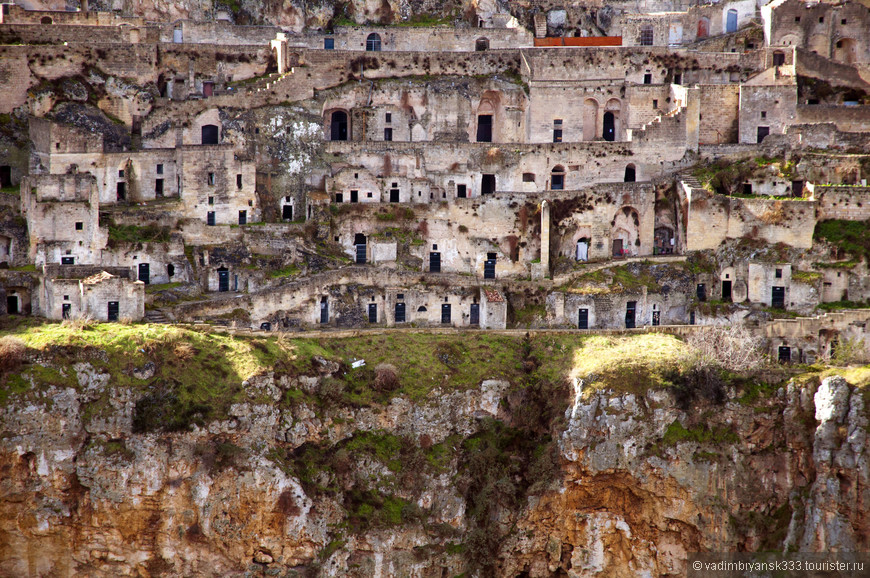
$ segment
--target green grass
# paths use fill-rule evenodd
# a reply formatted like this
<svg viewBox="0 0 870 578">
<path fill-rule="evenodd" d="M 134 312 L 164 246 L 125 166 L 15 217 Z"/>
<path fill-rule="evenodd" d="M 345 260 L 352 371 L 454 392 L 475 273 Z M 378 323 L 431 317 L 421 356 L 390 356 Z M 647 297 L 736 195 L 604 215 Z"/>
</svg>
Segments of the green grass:
<svg viewBox="0 0 870 578">
<path fill-rule="evenodd" d="M 153 243 L 151 242 L 164 243 L 169 242 L 170 238 L 170 230 L 166 227 L 161 227 L 154 225 L 139 226 L 135 225 L 117 225 L 113 223 L 108 223 L 108 235 L 110 245 L 121 243 Z"/>
<path fill-rule="evenodd" d="M 299 266 L 295 264 L 291 264 L 287 266 L 279 269 L 273 270 L 269 272 L 270 277 L 274 278 L 289 277 L 297 275 L 302 271 Z"/>
<path fill-rule="evenodd" d="M 833 311 L 847 309 L 865 309 L 870 308 L 870 303 L 866 302 L 856 302 L 845 300 L 847 301 L 841 301 L 824 303 L 820 303 L 816 308 L 823 311 Z"/>
<path fill-rule="evenodd" d="M 183 284 L 179 282 L 169 282 L 171 283 L 157 284 L 152 284 L 146 285 L 145 289 L 146 293 L 150 294 L 157 293 L 162 291 L 169 290 L 176 288 Z"/>
<path fill-rule="evenodd" d="M 814 232 L 814 239 L 827 241 L 856 260 L 866 259 L 870 251 L 870 221 L 827 220 L 818 222 Z"/>
<path fill-rule="evenodd" d="M 674 446 L 680 443 L 690 442 L 719 445 L 739 442 L 739 437 L 733 431 L 725 427 L 719 427 L 712 429 L 705 426 L 699 426 L 687 429 L 678 421 L 676 420 L 669 425 L 662 438 L 662 444 L 666 446 Z"/>
<path fill-rule="evenodd" d="M 4 187 L 0 188 L 0 193 L 6 194 L 17 195 L 20 193 L 20 188 L 17 186 L 7 186 L 9 187 Z"/>
<path fill-rule="evenodd" d="M 810 284 L 814 283 L 818 281 L 822 278 L 822 274 L 818 272 L 811 272 L 794 269 L 793 268 L 791 276 L 792 280 Z"/>
</svg>

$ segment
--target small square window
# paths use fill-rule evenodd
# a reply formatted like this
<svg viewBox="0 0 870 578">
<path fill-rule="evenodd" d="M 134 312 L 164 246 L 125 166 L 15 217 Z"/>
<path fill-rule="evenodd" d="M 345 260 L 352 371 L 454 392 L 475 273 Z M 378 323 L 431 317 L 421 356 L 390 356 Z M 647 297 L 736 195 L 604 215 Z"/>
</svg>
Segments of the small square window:
<svg viewBox="0 0 870 578">
<path fill-rule="evenodd" d="M 208 199 L 208 204 L 210 205 L 214 205 L 214 198 L 213 196 L 209 196 Z"/>
<path fill-rule="evenodd" d="M 367 198 L 373 198 L 373 193 L 371 192 L 367 192 L 366 195 Z"/>
<path fill-rule="evenodd" d="M 156 174 L 161 174 L 161 176 L 164 172 L 164 165 L 162 164 L 157 164 L 156 167 Z"/>
<path fill-rule="evenodd" d="M 647 85 L 651 84 L 652 78 L 652 74 L 650 73 L 646 73 L 648 74 L 644 74 L 643 80 L 643 84 Z"/>
<path fill-rule="evenodd" d="M 842 19 L 841 21 L 841 25 L 846 25 L 847 23 L 847 19 Z"/>
<path fill-rule="evenodd" d="M 824 21 L 824 17 L 819 17 L 818 21 L 820 22 L 818 23 L 823 23 Z"/>
<path fill-rule="evenodd" d="M 123 170 L 119 170 L 118 173 L 118 177 L 120 178 L 124 178 L 125 176 L 125 171 Z"/>
<path fill-rule="evenodd" d="M 801 21 L 801 17 L 800 16 L 796 16 L 794 20 L 796 22 L 794 23 L 799 23 Z"/>
<path fill-rule="evenodd" d="M 775 278 L 780 279 L 778 278 L 782 278 L 782 269 L 775 269 Z"/>
<path fill-rule="evenodd" d="M 397 299 L 400 300 L 404 299 L 404 294 L 402 293 L 398 293 L 396 296 Z"/>
<path fill-rule="evenodd" d="M 766 118 L 766 111 L 761 111 L 761 118 Z"/>
<path fill-rule="evenodd" d="M 432 246 L 432 250 L 435 251 L 439 250 L 438 249 L 438 245 L 437 244 L 433 244 Z"/>
<path fill-rule="evenodd" d="M 76 222 L 75 225 L 75 230 L 79 231 L 83 230 L 83 222 Z"/>
<path fill-rule="evenodd" d="M 385 122 L 387 123 L 391 123 L 392 119 L 392 114 L 390 113 L 386 113 L 385 116 Z"/>
<path fill-rule="evenodd" d="M 398 187 L 398 183 L 394 182 L 393 181 L 392 186 L 393 188 L 397 188 Z"/>
<path fill-rule="evenodd" d="M 561 127 L 562 123 L 563 125 L 563 120 L 561 119 L 554 119 L 554 126 Z"/>
<path fill-rule="evenodd" d="M 70 300 L 69 299 L 69 295 L 64 295 L 63 298 L 66 301 Z"/>
<path fill-rule="evenodd" d="M 354 173 L 354 178 L 356 179 L 360 178 L 358 176 L 358 173 Z"/>
</svg>

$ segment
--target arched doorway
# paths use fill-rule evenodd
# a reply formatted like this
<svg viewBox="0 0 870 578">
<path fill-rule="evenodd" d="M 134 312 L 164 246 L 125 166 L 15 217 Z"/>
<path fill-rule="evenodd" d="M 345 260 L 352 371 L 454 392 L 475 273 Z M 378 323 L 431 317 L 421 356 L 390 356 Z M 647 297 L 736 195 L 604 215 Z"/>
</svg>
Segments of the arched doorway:
<svg viewBox="0 0 870 578">
<path fill-rule="evenodd" d="M 203 125 L 201 128 L 201 144 L 206 145 L 214 145 L 218 144 L 219 140 L 219 130 L 217 126 L 208 124 L 210 125 Z"/>
<path fill-rule="evenodd" d="M 368 34 L 366 41 L 366 51 L 372 51 L 376 52 L 381 51 L 381 38 L 379 34 L 375 33 Z"/>
<path fill-rule="evenodd" d="M 556 165 L 553 169 L 551 175 L 551 190 L 564 190 L 565 186 L 565 171 L 564 167 L 560 165 Z"/>
<path fill-rule="evenodd" d="M 53 23 L 52 18 L 47 16 L 45 16 L 41 18 L 40 23 L 44 25 L 49 25 Z"/>
<path fill-rule="evenodd" d="M 627 256 L 636 255 L 639 244 L 639 216 L 637 211 L 633 208 L 629 206 L 623 206 L 616 214 L 611 224 L 612 228 L 611 238 L 612 240 L 612 256 L 617 258 Z"/>
<path fill-rule="evenodd" d="M 698 20 L 696 38 L 698 40 L 703 39 L 709 36 L 709 19 L 705 18 L 701 18 Z"/>
<path fill-rule="evenodd" d="M 615 116 L 613 112 L 609 111 L 604 113 L 603 120 L 603 137 L 605 141 L 611 141 L 611 142 L 615 140 L 615 129 L 616 131 L 615 122 Z"/>
<path fill-rule="evenodd" d="M 346 112 L 339 110 L 333 112 L 331 115 L 330 128 L 330 141 L 348 141 L 348 116 Z"/>
<path fill-rule="evenodd" d="M 624 182 L 636 182 L 636 167 L 632 164 L 626 165 L 624 176 Z"/>
<path fill-rule="evenodd" d="M 485 51 L 489 49 L 489 40 L 486 38 L 480 38 L 476 40 L 475 47 L 475 51 Z"/>
</svg>

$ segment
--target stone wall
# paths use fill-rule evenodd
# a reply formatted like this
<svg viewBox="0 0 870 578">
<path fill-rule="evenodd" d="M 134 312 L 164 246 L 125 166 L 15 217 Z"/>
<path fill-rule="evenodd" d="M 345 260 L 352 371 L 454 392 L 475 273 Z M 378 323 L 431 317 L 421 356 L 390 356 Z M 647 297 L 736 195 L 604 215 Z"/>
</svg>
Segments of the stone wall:
<svg viewBox="0 0 870 578">
<path fill-rule="evenodd" d="M 415 52 L 423 51 L 438 52 L 471 52 L 480 51 L 478 46 L 485 46 L 484 50 L 529 48 L 533 46 L 533 35 L 524 28 L 483 29 L 479 28 L 433 27 L 419 28 L 415 27 L 336 27 L 333 37 L 336 50 L 365 51 L 367 40 L 372 34 L 376 34 L 380 40 L 380 50 L 386 52 L 400 51 Z M 322 39 L 318 45 L 311 48 L 323 48 Z"/>
</svg>

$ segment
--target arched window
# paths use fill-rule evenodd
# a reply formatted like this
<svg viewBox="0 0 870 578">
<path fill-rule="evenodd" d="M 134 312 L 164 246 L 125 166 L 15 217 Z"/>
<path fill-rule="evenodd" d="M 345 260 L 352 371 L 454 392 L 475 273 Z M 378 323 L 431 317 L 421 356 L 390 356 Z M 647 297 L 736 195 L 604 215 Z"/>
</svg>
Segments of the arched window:
<svg viewBox="0 0 870 578">
<path fill-rule="evenodd" d="M 40 23 L 44 25 L 49 25 L 53 23 L 52 18 L 47 16 L 45 16 L 41 18 Z"/>
<path fill-rule="evenodd" d="M 372 51 L 377 52 L 381 51 L 381 38 L 379 34 L 375 33 L 372 33 L 368 35 L 366 42 L 366 51 Z"/>
<path fill-rule="evenodd" d="M 348 141 L 348 116 L 346 112 L 340 110 L 332 112 L 330 127 L 330 140 L 335 141 Z"/>
<path fill-rule="evenodd" d="M 654 34 L 653 27 L 649 25 L 643 25 L 640 30 L 640 46 L 653 46 L 654 38 Z"/>
<path fill-rule="evenodd" d="M 625 169 L 624 178 L 624 182 L 636 182 L 636 167 L 632 164 L 628 164 Z"/>
<path fill-rule="evenodd" d="M 564 167 L 560 165 L 556 165 L 553 169 L 551 175 L 551 190 L 564 190 L 565 182 L 565 171 Z"/>
<path fill-rule="evenodd" d="M 201 129 L 201 144 L 206 145 L 214 145 L 218 144 L 219 140 L 219 130 L 217 126 L 208 124 L 210 125 L 203 125 Z"/>
<path fill-rule="evenodd" d="M 475 47 L 475 51 L 485 51 L 489 49 L 489 40 L 483 37 L 476 40 Z"/>
</svg>

